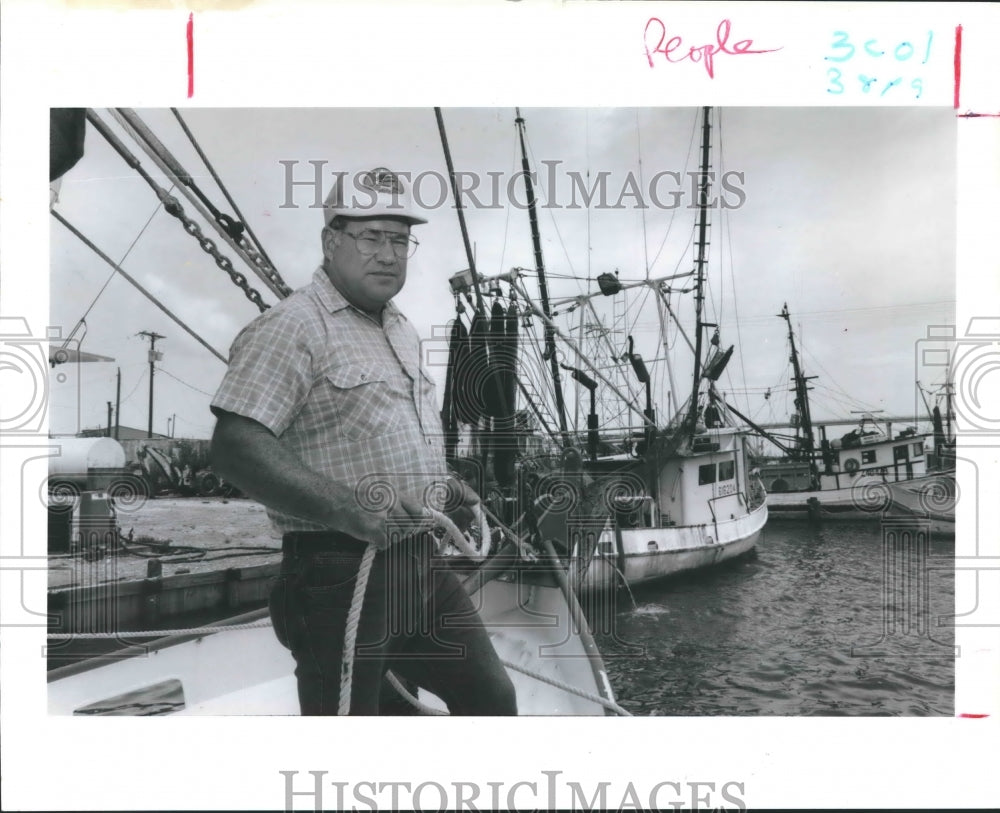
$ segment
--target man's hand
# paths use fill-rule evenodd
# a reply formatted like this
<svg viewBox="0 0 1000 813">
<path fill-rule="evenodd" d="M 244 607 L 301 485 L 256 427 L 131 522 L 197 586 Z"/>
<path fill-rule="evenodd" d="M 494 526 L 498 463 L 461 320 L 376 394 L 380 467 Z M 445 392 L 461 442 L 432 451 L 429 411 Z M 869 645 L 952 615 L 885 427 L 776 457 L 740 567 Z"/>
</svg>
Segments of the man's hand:
<svg viewBox="0 0 1000 813">
<path fill-rule="evenodd" d="M 378 512 L 359 510 L 342 512 L 338 525 L 338 529 L 356 539 L 373 544 L 379 550 L 385 550 L 389 545 L 390 537 L 389 533 L 390 525 L 388 513 L 384 511 Z"/>
<path fill-rule="evenodd" d="M 471 524 L 475 518 L 474 508 L 482 502 L 476 492 L 461 480 L 452 477 L 447 480 L 447 496 L 443 512 L 464 532 Z"/>
<path fill-rule="evenodd" d="M 439 511 L 444 514 L 463 532 L 467 530 L 476 517 L 474 507 L 480 503 L 480 498 L 472 489 L 463 482 L 453 477 L 440 482 L 441 489 L 433 493 L 437 498 L 432 505 L 423 505 L 402 496 L 387 517 L 391 529 L 405 536 L 432 529 L 434 523 L 427 510 Z"/>
</svg>

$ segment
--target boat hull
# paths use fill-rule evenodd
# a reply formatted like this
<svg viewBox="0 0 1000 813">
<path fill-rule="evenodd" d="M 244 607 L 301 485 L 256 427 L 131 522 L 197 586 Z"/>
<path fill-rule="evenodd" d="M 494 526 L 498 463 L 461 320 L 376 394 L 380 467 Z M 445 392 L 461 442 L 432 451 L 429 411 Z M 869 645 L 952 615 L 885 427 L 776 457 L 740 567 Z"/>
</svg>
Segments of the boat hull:
<svg viewBox="0 0 1000 813">
<path fill-rule="evenodd" d="M 49 673 L 48 712 L 53 715 L 95 714 L 116 715 L 142 715 L 171 713 L 183 715 L 299 715 L 293 657 L 279 643 L 269 625 L 252 628 L 174 636 L 152 642 L 144 648 L 132 647 L 131 655 L 114 660 L 98 659 L 53 670 Z M 519 715 L 603 715 L 614 699 L 602 660 L 589 639 L 589 630 L 580 627 L 562 590 L 542 568 L 515 568 L 496 578 L 469 577 L 470 592 L 498 654 L 506 663 L 516 691 Z M 223 624 L 266 623 L 266 609 L 231 619 Z M 572 686 L 585 696 L 580 696 L 524 673 L 524 669 Z M 421 690 L 419 700 L 429 706 L 444 709 L 442 701 Z"/>
<path fill-rule="evenodd" d="M 686 572 L 716 565 L 747 553 L 756 547 L 768 518 L 768 510 L 766 504 L 741 517 L 711 524 L 692 526 L 672 526 L 660 528 L 636 528 L 609 530 L 607 535 L 616 535 L 614 547 L 609 544 L 606 535 L 587 567 L 575 559 L 577 585 L 584 590 L 610 590 L 624 582 L 630 587 Z"/>
<path fill-rule="evenodd" d="M 876 520 L 910 518 L 926 522 L 932 532 L 954 535 L 954 515 L 956 495 L 954 470 L 893 482 L 886 482 L 878 478 L 857 476 L 850 487 L 805 491 L 769 493 L 767 499 L 771 517 L 777 519 L 787 518 L 796 519 L 808 518 L 824 520 Z"/>
</svg>

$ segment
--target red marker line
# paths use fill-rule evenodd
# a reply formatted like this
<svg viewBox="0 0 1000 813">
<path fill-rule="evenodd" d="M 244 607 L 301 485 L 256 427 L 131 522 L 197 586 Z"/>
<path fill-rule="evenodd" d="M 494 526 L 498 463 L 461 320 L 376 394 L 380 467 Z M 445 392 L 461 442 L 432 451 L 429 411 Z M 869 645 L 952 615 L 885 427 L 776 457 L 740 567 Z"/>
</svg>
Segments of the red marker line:
<svg viewBox="0 0 1000 813">
<path fill-rule="evenodd" d="M 963 718 L 979 719 L 988 717 L 990 716 L 987 714 L 959 713 L 956 717 Z"/>
<path fill-rule="evenodd" d="M 188 98 L 194 97 L 194 11 L 188 17 Z M 956 94 L 955 99 L 955 105 L 958 106 L 958 97 Z"/>
<path fill-rule="evenodd" d="M 960 103 L 961 67 L 962 31 L 962 25 L 957 25 L 955 31 L 954 66 L 954 100 L 953 98 L 954 109 L 958 110 Z"/>
</svg>

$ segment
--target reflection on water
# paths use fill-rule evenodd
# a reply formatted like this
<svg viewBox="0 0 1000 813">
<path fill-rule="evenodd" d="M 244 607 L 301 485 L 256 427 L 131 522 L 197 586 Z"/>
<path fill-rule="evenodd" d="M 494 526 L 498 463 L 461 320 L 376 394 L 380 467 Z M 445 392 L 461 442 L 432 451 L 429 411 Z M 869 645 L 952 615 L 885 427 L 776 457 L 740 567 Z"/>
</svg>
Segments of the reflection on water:
<svg viewBox="0 0 1000 813">
<path fill-rule="evenodd" d="M 875 524 L 833 523 L 822 526 L 782 521 L 769 523 L 755 554 L 716 570 L 677 578 L 635 590 L 634 606 L 626 593 L 616 597 L 616 606 L 587 608 L 620 705 L 637 715 L 954 715 L 954 604 L 953 539 L 932 537 L 924 546 L 917 539 L 892 537 Z"/>
</svg>

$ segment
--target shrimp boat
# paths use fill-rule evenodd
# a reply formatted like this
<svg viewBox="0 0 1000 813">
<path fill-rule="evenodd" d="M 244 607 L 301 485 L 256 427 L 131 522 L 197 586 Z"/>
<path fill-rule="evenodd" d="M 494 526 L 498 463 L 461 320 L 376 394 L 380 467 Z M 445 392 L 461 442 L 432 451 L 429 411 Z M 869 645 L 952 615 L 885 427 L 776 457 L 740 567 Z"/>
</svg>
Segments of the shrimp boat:
<svg viewBox="0 0 1000 813">
<path fill-rule="evenodd" d="M 760 460 L 760 470 L 768 495 L 767 500 L 772 516 L 779 518 L 795 518 L 864 520 L 891 518 L 909 518 L 923 522 L 934 533 L 954 534 L 955 480 L 954 468 L 931 472 L 928 467 L 928 435 L 918 434 L 915 426 L 910 426 L 893 435 L 890 423 L 884 429 L 872 413 L 863 413 L 856 427 L 839 438 L 828 439 L 825 425 L 820 427 L 820 440 L 816 445 L 810 412 L 808 378 L 803 372 L 786 303 L 780 315 L 787 322 L 795 393 L 797 434 L 791 444 L 762 429 L 761 433 L 786 452 L 786 457 Z"/>
<path fill-rule="evenodd" d="M 450 278 L 457 311 L 452 331 L 444 419 L 451 457 L 468 434 L 471 452 L 456 462 L 473 471 L 493 511 L 515 527 L 527 527 L 554 543 L 567 567 L 574 587 L 593 592 L 634 585 L 722 563 L 753 550 L 769 515 L 763 485 L 747 458 L 749 430 L 738 424 L 715 387 L 734 351 L 722 350 L 717 326 L 703 321 L 710 187 L 711 109 L 701 111 L 701 165 L 692 271 L 629 283 L 609 272 L 597 276 L 598 290 L 564 298 L 549 297 L 521 116 L 517 120 L 535 260 L 534 269 L 518 268 L 493 277 L 479 276 L 470 251 L 468 268 Z M 594 304 L 610 301 L 610 313 L 623 313 L 637 293 L 654 303 L 660 343 L 650 349 L 666 351 L 665 331 L 675 323 L 693 357 L 690 395 L 662 422 L 653 403 L 654 378 L 630 336 L 606 324 Z M 695 337 L 689 340 L 676 316 L 672 295 L 694 292 Z M 597 351 L 613 363 L 598 363 L 559 320 L 579 312 L 581 333 L 596 335 Z M 586 416 L 586 429 L 570 426 L 567 415 L 571 398 Z M 667 402 L 679 401 L 670 366 Z M 693 286 L 678 292 L 670 287 L 680 279 L 693 280 Z M 704 337 L 710 327 L 716 328 L 708 354 Z M 486 308 L 482 288 L 489 287 L 493 307 Z M 565 372 L 574 385 L 570 398 L 566 394 Z M 537 280 L 537 293 L 526 286 L 532 276 Z M 637 323 L 640 316 L 630 311 L 628 322 Z"/>
<path fill-rule="evenodd" d="M 58 649 L 59 639 L 92 637 L 115 638 L 121 647 L 116 653 L 50 669 L 48 676 L 49 712 L 54 715 L 295 715 L 299 711 L 292 655 L 278 643 L 264 609 L 206 626 L 177 632 L 83 628 L 50 635 L 50 652 Z M 442 565 L 458 569 L 515 687 L 521 715 L 582 715 L 627 714 L 616 703 L 600 653 L 563 567 L 549 541 L 536 535 L 515 535 L 501 524 L 479 526 L 469 554 L 442 558 Z M 261 281 L 280 299 L 290 292 L 229 197 L 234 217 L 210 207 L 194 179 L 133 110 L 116 110 L 111 115 L 177 189 Z M 129 147 L 95 111 L 53 111 L 52 178 L 58 178 L 82 158 L 85 123 L 98 134 L 152 187 L 154 194 L 261 311 L 267 307 L 260 296 L 185 211 L 179 199 L 155 181 Z M 394 682 L 399 694 L 422 713 L 443 713 L 444 703 L 423 689 L 413 690 Z M 166 312 L 156 300 L 53 207 L 52 216 Z M 109 503 L 108 516 L 114 516 L 113 502 L 130 495 L 102 493 L 99 497 Z M 209 164 L 177 111 L 173 111 L 201 158 Z M 168 311 L 176 323 L 209 346 Z"/>
</svg>

